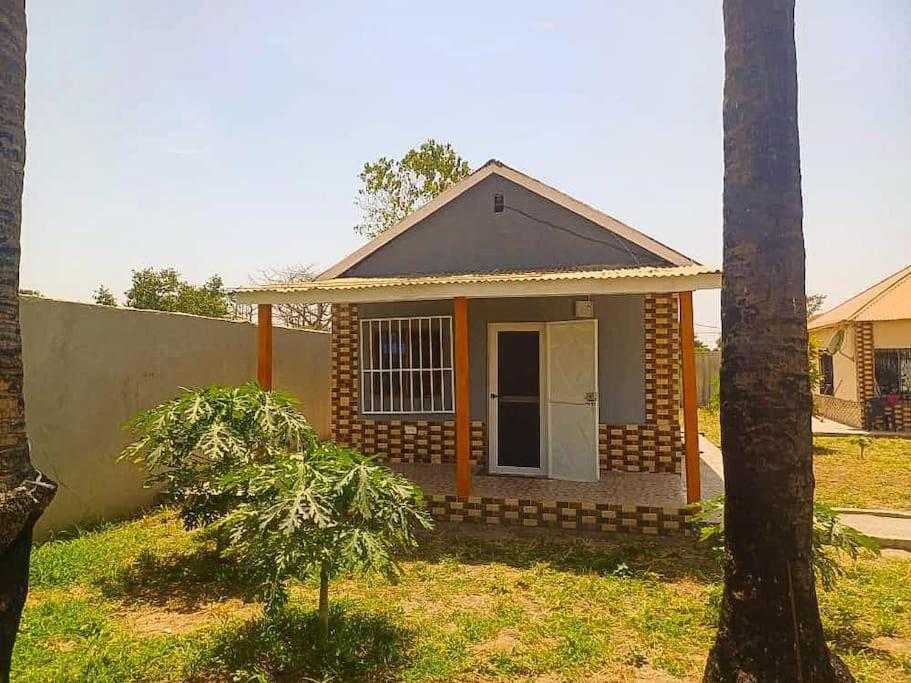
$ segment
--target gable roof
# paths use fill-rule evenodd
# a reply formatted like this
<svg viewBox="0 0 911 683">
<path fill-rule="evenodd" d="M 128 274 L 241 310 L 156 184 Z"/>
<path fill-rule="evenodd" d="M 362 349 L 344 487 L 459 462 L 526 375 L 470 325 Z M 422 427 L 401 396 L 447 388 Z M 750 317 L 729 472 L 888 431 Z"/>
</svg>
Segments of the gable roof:
<svg viewBox="0 0 911 683">
<path fill-rule="evenodd" d="M 602 212 L 532 177 L 518 171 L 493 158 L 477 170 L 446 190 L 429 202 L 413 212 L 401 221 L 319 275 L 316 279 L 320 281 L 338 277 L 399 236 L 488 177 L 495 174 L 507 179 L 536 194 L 590 221 L 596 225 L 642 248 L 675 266 L 699 265 L 696 261 Z"/>
<path fill-rule="evenodd" d="M 911 264 L 901 270 L 835 307 L 810 319 L 807 326 L 811 330 L 818 329 L 849 321 L 875 321 L 905 319 L 911 319 Z"/>
</svg>

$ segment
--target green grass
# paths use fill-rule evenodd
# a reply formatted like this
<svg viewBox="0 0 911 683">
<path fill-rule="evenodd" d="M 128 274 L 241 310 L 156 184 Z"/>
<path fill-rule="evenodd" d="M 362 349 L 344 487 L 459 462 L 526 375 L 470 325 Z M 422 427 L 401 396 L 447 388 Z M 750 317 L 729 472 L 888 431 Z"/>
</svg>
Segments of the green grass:
<svg viewBox="0 0 911 683">
<path fill-rule="evenodd" d="M 836 507 L 882 508 L 904 510 L 911 510 L 911 439 L 889 438 L 873 438 L 872 444 L 866 448 L 862 459 L 859 446 L 851 442 L 853 437 L 841 436 L 837 437 L 814 437 L 814 472 L 816 479 L 816 498 Z M 700 408 L 699 417 L 700 429 L 712 443 L 720 444 L 720 428 L 718 416 Z"/>
<path fill-rule="evenodd" d="M 403 559 L 401 579 L 394 584 L 353 578 L 333 584 L 332 645 L 324 652 L 314 646 L 316 586 L 304 582 L 293 587 L 291 603 L 278 618 L 266 621 L 241 568 L 223 561 L 196 535 L 184 532 L 169 510 L 40 545 L 33 554 L 32 587 L 15 653 L 13 681 L 324 681 L 634 681 L 637 675 L 658 671 L 686 680 L 698 680 L 713 638 L 721 575 L 713 559 L 687 539 L 577 539 L 555 536 L 519 537 L 500 531 L 467 533 L 445 528 L 427 537 L 420 548 Z M 833 593 L 820 593 L 827 636 L 861 681 L 911 681 L 911 656 L 879 654 L 866 645 L 878 635 L 911 640 L 911 561 L 884 557 L 857 562 Z"/>
</svg>

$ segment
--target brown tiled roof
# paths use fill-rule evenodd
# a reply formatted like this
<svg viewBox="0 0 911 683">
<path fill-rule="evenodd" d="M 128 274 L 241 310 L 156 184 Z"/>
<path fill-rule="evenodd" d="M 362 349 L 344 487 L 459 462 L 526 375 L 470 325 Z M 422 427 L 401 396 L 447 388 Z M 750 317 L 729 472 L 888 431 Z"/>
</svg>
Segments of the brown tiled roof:
<svg viewBox="0 0 911 683">
<path fill-rule="evenodd" d="M 911 264 L 901 270 L 839 305 L 810 319 L 808 325 L 810 330 L 818 329 L 849 321 L 867 321 L 911 319 Z"/>
</svg>

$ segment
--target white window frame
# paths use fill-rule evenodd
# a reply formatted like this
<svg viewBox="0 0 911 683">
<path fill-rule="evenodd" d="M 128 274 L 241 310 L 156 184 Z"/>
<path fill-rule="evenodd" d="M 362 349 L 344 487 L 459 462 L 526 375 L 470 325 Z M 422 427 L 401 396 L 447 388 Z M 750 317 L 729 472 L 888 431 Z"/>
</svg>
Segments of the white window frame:
<svg viewBox="0 0 911 683">
<path fill-rule="evenodd" d="M 360 355 L 360 412 L 365 415 L 455 414 L 455 403 L 453 317 L 448 315 L 416 316 L 376 318 L 365 318 L 360 320 L 360 342 L 358 351 Z M 419 355 L 417 366 L 409 353 L 410 367 L 404 367 L 400 360 L 399 367 L 393 367 L 392 356 L 387 359 L 388 367 L 383 367 L 383 360 L 381 356 L 379 368 L 366 367 L 373 359 L 373 332 L 378 331 L 380 335 L 384 334 L 384 326 L 389 334 L 395 326 L 401 339 L 403 329 L 407 330 L 409 341 L 417 334 Z M 390 405 L 386 404 L 381 390 L 378 396 L 373 394 L 373 375 L 388 375 L 392 387 L 392 376 L 399 375 L 399 388 L 409 385 L 411 401 L 410 409 L 405 409 L 405 393 L 401 392 L 397 399 L 391 396 Z M 424 365 L 422 335 L 433 329 L 436 320 L 440 326 L 439 353 L 439 365 Z M 444 382 L 448 371 L 450 407 L 446 405 L 447 394 L 445 384 L 439 387 L 439 401 L 435 400 L 436 378 L 439 374 L 439 382 Z M 448 365 L 444 346 L 444 329 L 448 329 Z M 425 387 L 424 373 L 430 373 L 430 385 Z M 425 408 L 425 397 L 430 397 L 430 409 Z M 415 409 L 416 402 L 420 402 L 420 409 Z M 423 325 L 423 321 L 427 321 L 427 331 Z M 429 394 L 425 394 L 425 388 L 429 389 Z"/>
</svg>

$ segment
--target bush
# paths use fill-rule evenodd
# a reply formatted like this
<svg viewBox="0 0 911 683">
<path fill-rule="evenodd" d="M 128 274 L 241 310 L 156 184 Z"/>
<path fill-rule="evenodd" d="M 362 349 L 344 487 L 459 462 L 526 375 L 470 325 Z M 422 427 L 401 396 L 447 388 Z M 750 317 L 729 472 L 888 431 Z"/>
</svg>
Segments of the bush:
<svg viewBox="0 0 911 683">
<path fill-rule="evenodd" d="M 827 504 L 815 502 L 814 507 L 812 552 L 812 562 L 815 574 L 824 590 L 831 590 L 844 571 L 839 559 L 845 556 L 855 561 L 863 551 L 878 555 L 880 551 L 876 540 L 840 522 L 836 513 Z M 698 523 L 700 528 L 700 540 L 710 545 L 721 562 L 725 556 L 725 544 L 723 518 L 724 495 L 707 501 L 702 501 L 692 507 L 699 509 L 693 520 Z"/>
</svg>

